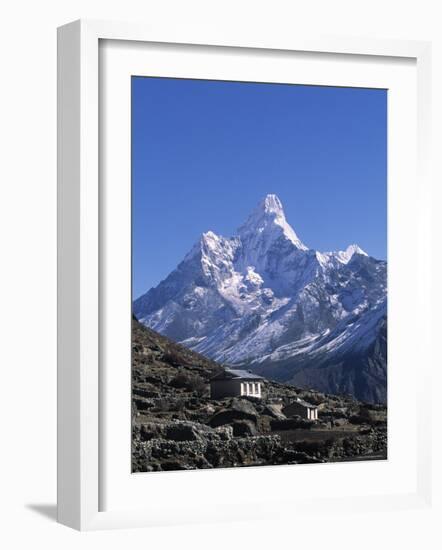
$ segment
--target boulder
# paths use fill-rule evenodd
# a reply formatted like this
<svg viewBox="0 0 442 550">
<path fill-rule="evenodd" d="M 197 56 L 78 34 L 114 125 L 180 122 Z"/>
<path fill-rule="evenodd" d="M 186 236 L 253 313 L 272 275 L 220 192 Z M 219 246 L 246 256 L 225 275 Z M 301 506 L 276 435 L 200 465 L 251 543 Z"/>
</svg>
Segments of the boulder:
<svg viewBox="0 0 442 550">
<path fill-rule="evenodd" d="M 281 405 L 274 404 L 270 404 L 266 406 L 265 405 L 263 412 L 263 413 L 268 415 L 276 419 L 282 420 L 286 419 L 285 413 L 284 415 L 282 411 Z"/>
<path fill-rule="evenodd" d="M 136 408 L 141 411 L 145 411 L 153 407 L 154 406 L 154 402 L 150 399 L 140 398 L 136 398 L 134 397 L 132 401 Z"/>
<path fill-rule="evenodd" d="M 206 414 L 213 415 L 213 414 L 215 411 L 216 410 L 214 406 L 210 404 L 206 404 L 206 405 L 200 407 L 201 412 L 205 413 Z"/>
<path fill-rule="evenodd" d="M 234 435 L 233 431 L 233 427 L 229 425 L 223 425 L 214 429 L 214 431 L 221 440 L 226 440 L 224 441 L 230 440 L 233 436 Z"/>
<path fill-rule="evenodd" d="M 257 431 L 255 423 L 249 420 L 237 420 L 239 421 L 234 421 L 232 426 L 233 430 L 233 437 L 240 437 L 255 436 Z"/>
<path fill-rule="evenodd" d="M 201 441 L 206 436 L 212 433 L 214 431 L 209 427 L 199 423 L 177 421 L 173 423 L 167 424 L 165 428 L 165 438 L 174 441 Z"/>
<path fill-rule="evenodd" d="M 255 407 L 248 399 L 244 398 L 232 398 L 229 408 L 236 411 L 253 416 L 257 416 L 257 412 Z"/>
<path fill-rule="evenodd" d="M 227 424 L 231 424 L 235 421 L 244 420 L 248 420 L 253 422 L 256 424 L 258 418 L 258 414 L 252 403 L 244 399 L 233 398 L 228 408 L 224 408 L 213 416 L 210 420 L 210 424 L 213 428 Z"/>
<path fill-rule="evenodd" d="M 158 423 L 148 423 L 142 424 L 139 428 L 139 436 L 141 441 L 148 441 L 152 439 L 162 437 L 163 433 L 163 425 Z"/>
</svg>

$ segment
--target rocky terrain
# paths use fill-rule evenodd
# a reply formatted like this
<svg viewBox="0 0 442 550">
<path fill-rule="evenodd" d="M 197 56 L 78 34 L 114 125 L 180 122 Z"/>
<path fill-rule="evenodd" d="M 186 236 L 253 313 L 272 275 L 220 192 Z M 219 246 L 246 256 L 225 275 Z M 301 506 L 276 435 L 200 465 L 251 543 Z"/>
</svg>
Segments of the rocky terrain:
<svg viewBox="0 0 442 550">
<path fill-rule="evenodd" d="M 224 367 L 145 327 L 134 319 L 132 345 L 132 398 L 133 428 L 132 472 L 141 472 L 241 466 L 312 463 L 367 459 L 385 459 L 387 450 L 387 412 L 384 406 L 358 402 L 350 396 L 329 395 L 316 391 L 299 389 L 291 385 L 265 381 L 263 399 L 248 397 L 214 400 L 210 398 L 209 379 Z M 319 421 L 309 421 L 298 416 L 288 417 L 284 414 L 284 407 L 298 397 L 319 406 Z"/>
<path fill-rule="evenodd" d="M 355 244 L 339 251 L 321 252 L 306 246 L 287 222 L 282 204 L 276 195 L 268 194 L 233 237 L 227 238 L 210 231 L 203 233 L 200 239 L 167 278 L 133 302 L 133 312 L 142 324 L 216 361 L 252 370 L 274 380 L 328 393 L 349 393 L 357 399 L 374 403 L 387 403 L 387 263 L 370 256 Z"/>
</svg>

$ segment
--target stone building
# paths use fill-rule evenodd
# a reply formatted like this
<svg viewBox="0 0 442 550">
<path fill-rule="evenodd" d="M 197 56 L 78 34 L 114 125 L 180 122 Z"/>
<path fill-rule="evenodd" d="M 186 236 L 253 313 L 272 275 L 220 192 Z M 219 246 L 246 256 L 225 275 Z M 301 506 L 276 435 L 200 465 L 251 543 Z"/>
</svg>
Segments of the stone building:
<svg viewBox="0 0 442 550">
<path fill-rule="evenodd" d="M 288 405 L 284 407 L 282 412 L 288 417 L 295 416 L 300 416 L 309 420 L 318 420 L 318 406 L 311 404 L 300 398 L 297 398 Z"/>
<path fill-rule="evenodd" d="M 221 399 L 227 397 L 249 396 L 257 398 L 261 398 L 264 378 L 247 370 L 227 368 L 224 371 L 213 377 L 210 381 L 210 390 L 212 399 Z"/>
</svg>

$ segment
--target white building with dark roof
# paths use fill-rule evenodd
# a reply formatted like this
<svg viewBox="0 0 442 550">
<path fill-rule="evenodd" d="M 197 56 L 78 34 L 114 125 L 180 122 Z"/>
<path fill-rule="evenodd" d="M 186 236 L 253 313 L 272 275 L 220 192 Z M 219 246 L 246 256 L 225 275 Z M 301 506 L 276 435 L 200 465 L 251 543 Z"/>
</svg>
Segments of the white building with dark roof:
<svg viewBox="0 0 442 550">
<path fill-rule="evenodd" d="M 318 407 L 298 397 L 288 405 L 284 407 L 282 411 L 287 417 L 296 416 L 300 416 L 309 420 L 318 420 Z"/>
<path fill-rule="evenodd" d="M 211 398 L 216 399 L 221 399 L 227 397 L 249 396 L 257 398 L 262 398 L 262 388 L 264 378 L 247 370 L 226 368 L 224 371 L 214 376 L 210 381 Z"/>
</svg>

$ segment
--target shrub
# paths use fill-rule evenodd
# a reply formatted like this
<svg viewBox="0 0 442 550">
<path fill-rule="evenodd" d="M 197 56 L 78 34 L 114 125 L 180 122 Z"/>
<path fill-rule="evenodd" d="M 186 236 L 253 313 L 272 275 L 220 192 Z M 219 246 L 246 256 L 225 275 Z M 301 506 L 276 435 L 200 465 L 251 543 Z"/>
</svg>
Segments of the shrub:
<svg viewBox="0 0 442 550">
<path fill-rule="evenodd" d="M 182 389 L 188 389 L 189 385 L 189 377 L 186 373 L 182 372 L 179 372 L 179 373 L 175 375 L 173 379 L 170 381 L 170 385 L 175 388 Z"/>
<path fill-rule="evenodd" d="M 170 385 L 175 388 L 184 389 L 194 392 L 199 396 L 203 396 L 206 392 L 207 386 L 203 378 L 197 375 L 190 375 L 184 372 L 180 372 L 174 376 L 174 378 L 170 381 Z"/>
</svg>

